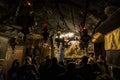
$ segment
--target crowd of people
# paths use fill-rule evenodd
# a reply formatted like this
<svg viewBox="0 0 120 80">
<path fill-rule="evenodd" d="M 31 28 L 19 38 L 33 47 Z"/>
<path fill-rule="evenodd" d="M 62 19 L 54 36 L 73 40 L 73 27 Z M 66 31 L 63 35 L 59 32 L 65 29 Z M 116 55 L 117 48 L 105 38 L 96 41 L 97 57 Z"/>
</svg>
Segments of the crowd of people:
<svg viewBox="0 0 120 80">
<path fill-rule="evenodd" d="M 38 62 L 36 58 L 32 59 L 31 57 L 27 56 L 24 61 L 24 64 L 21 65 L 17 59 L 13 61 L 11 68 L 7 71 L 7 80 L 112 80 L 112 78 L 110 76 L 107 64 L 106 63 L 102 56 L 96 61 L 92 58 L 91 57 L 83 56 L 79 64 L 79 65 L 73 62 L 58 61 L 56 57 L 52 58 L 46 57 L 45 60 L 39 63 Z"/>
</svg>

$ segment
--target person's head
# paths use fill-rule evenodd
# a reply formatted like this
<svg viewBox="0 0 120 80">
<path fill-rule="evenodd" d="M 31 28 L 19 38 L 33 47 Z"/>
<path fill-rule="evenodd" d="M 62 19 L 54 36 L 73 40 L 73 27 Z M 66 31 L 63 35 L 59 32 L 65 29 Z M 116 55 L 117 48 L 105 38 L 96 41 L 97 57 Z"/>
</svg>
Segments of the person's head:
<svg viewBox="0 0 120 80">
<path fill-rule="evenodd" d="M 68 63 L 67 67 L 67 71 L 74 71 L 76 67 L 75 63 L 71 62 L 69 63 Z"/>
<path fill-rule="evenodd" d="M 19 67 L 20 63 L 19 63 L 18 59 L 15 59 L 12 64 L 12 67 L 14 67 L 12 68 Z"/>
<path fill-rule="evenodd" d="M 27 56 L 25 59 L 25 64 L 27 65 L 32 63 L 32 61 L 31 57 Z"/>
<path fill-rule="evenodd" d="M 103 55 L 99 55 L 98 60 L 99 61 L 101 62 L 102 60 L 102 62 L 105 61 L 105 57 Z"/>
<path fill-rule="evenodd" d="M 51 59 L 46 59 L 46 64 L 50 65 L 51 63 Z"/>
<path fill-rule="evenodd" d="M 83 64 L 87 64 L 88 62 L 88 57 L 87 56 L 83 56 L 82 58 L 82 62 Z"/>
<path fill-rule="evenodd" d="M 59 61 L 59 64 L 63 66 L 64 66 L 64 62 L 63 61 Z"/>
<path fill-rule="evenodd" d="M 46 58 L 46 60 L 50 58 L 49 56 L 44 57 Z"/>
<path fill-rule="evenodd" d="M 53 57 L 55 58 L 52 58 L 52 64 L 57 64 L 58 62 L 57 58 Z"/>
</svg>

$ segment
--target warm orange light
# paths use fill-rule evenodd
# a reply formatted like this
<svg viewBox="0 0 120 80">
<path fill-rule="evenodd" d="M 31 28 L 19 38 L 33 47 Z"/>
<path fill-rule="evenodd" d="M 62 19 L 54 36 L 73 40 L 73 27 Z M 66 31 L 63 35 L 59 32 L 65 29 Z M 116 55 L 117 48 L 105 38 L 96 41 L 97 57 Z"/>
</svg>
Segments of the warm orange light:
<svg viewBox="0 0 120 80">
<path fill-rule="evenodd" d="M 32 6 L 32 5 L 31 1 L 25 1 L 25 4 L 23 5 L 28 6 Z"/>
<path fill-rule="evenodd" d="M 31 3 L 29 2 L 26 3 L 28 4 L 26 5 L 31 6 Z"/>
</svg>

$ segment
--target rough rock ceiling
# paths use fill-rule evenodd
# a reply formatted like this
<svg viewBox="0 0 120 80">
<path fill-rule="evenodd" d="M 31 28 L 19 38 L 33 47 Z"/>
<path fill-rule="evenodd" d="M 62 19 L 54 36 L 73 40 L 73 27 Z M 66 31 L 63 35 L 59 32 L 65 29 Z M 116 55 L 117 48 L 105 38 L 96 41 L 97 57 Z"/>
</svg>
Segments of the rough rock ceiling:
<svg viewBox="0 0 120 80">
<path fill-rule="evenodd" d="M 96 28 L 99 23 L 106 19 L 107 16 L 104 14 L 104 10 L 106 6 L 110 6 L 113 5 L 119 7 L 120 7 L 120 1 L 118 0 L 30 0 L 28 1 L 32 1 L 33 7 L 32 5 L 31 11 L 35 12 L 34 13 L 34 16 L 37 23 L 36 27 L 33 30 L 34 33 L 41 33 L 43 29 L 42 26 L 43 23 L 47 23 L 49 26 L 49 31 L 55 32 L 58 30 L 60 30 L 64 32 L 72 31 L 77 33 L 78 35 L 79 33 L 79 29 L 80 27 L 84 27 L 84 24 L 87 28 L 88 27 L 90 33 L 92 33 L 95 28 Z M 19 29 L 20 27 L 13 26 L 11 25 L 16 25 L 15 21 L 16 15 L 15 17 L 18 7 L 21 8 L 22 2 L 20 6 L 20 2 L 23 1 L 25 0 L 23 0 L 1 0 L 0 3 L 0 23 L 1 23 L 0 27 L 0 31 L 2 32 L 11 31 L 15 29 Z M 8 26 L 4 27 L 2 27 L 6 25 Z"/>
</svg>

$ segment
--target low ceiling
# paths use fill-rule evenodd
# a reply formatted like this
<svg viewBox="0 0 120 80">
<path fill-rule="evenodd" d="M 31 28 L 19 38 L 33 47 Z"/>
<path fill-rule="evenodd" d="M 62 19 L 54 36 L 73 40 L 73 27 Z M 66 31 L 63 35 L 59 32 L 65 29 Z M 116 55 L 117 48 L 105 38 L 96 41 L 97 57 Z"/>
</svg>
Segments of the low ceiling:
<svg viewBox="0 0 120 80">
<path fill-rule="evenodd" d="M 42 26 L 43 23 L 47 23 L 48 25 L 48 30 L 51 32 L 55 32 L 59 30 L 63 32 L 66 32 L 71 31 L 77 33 L 75 34 L 79 34 L 80 27 L 84 27 L 84 26 L 88 27 L 89 33 L 91 34 L 93 33 L 95 28 L 103 21 L 107 18 L 107 17 L 104 12 L 105 7 L 110 6 L 115 6 L 120 7 L 120 1 L 118 0 L 28 0 L 26 1 L 31 1 L 32 5 L 30 9 L 31 12 L 33 12 L 34 17 L 36 25 L 35 26 L 32 30 L 34 33 L 41 33 L 43 29 Z M 16 22 L 16 14 L 20 14 L 21 13 L 20 9 L 23 9 L 22 5 L 25 0 L 0 0 L 0 32 L 8 33 L 9 34 L 16 29 L 20 30 L 22 27 L 21 25 L 17 25 Z"/>
</svg>

